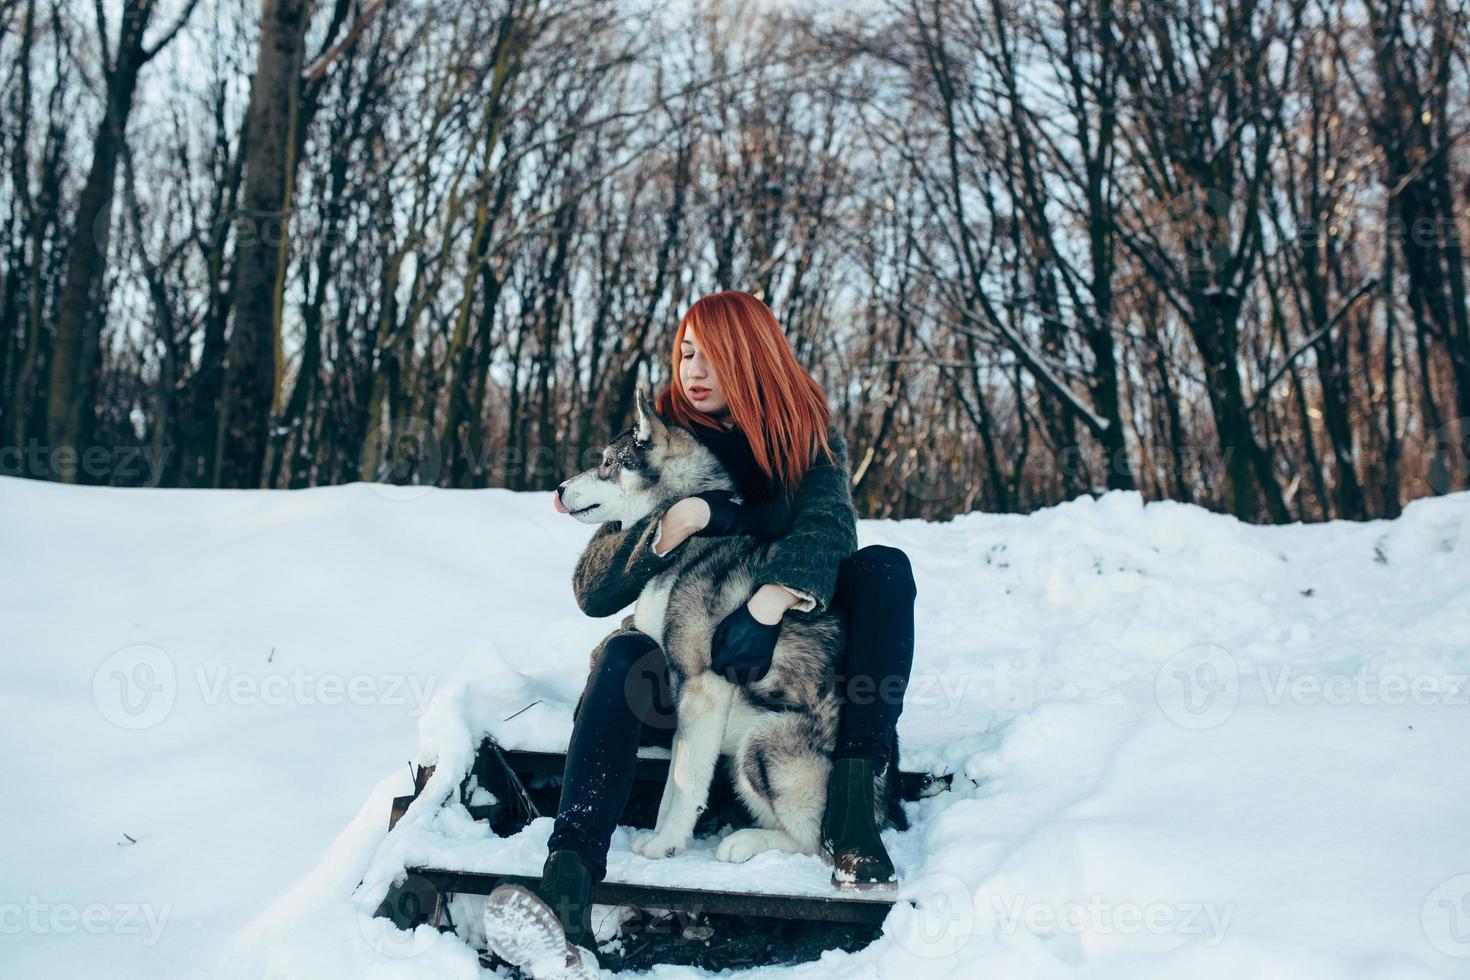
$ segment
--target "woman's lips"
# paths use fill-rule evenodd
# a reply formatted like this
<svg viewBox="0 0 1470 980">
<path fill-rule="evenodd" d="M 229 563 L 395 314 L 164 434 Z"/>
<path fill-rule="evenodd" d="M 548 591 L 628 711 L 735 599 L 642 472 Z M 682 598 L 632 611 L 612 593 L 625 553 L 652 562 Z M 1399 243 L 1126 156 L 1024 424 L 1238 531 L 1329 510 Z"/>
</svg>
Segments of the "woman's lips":
<svg viewBox="0 0 1470 980">
<path fill-rule="evenodd" d="M 693 388 L 689 389 L 689 397 L 694 400 L 700 400 L 706 397 L 711 393 L 710 389 L 704 388 Z"/>
</svg>

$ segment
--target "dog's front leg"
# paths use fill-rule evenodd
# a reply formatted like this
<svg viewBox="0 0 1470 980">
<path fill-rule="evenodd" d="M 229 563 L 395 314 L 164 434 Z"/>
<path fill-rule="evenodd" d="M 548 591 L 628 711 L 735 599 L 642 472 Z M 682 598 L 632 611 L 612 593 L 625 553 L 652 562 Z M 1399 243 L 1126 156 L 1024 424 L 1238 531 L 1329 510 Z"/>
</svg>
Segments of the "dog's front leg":
<svg viewBox="0 0 1470 980">
<path fill-rule="evenodd" d="M 675 848 L 671 854 L 660 851 L 654 853 L 659 830 L 668 826 L 668 817 L 676 792 L 677 783 L 674 777 L 674 760 L 687 756 L 687 749 L 680 749 L 681 740 L 677 729 L 670 747 L 670 761 L 669 770 L 664 783 L 659 807 L 653 831 L 636 835 L 631 849 L 635 852 L 655 859 L 670 856 L 674 853 L 678 853 L 679 848 Z"/>
<path fill-rule="evenodd" d="M 668 778 L 657 824 L 653 832 L 638 837 L 632 847 L 635 852 L 651 858 L 671 857 L 687 848 L 692 840 L 694 827 L 706 804 L 735 692 L 734 686 L 716 675 L 708 672 L 687 681 L 681 692 L 677 710 L 677 728 L 673 744 Z"/>
<path fill-rule="evenodd" d="M 673 799 L 675 783 L 672 777 L 673 758 L 675 757 L 677 743 L 677 734 L 671 743 L 670 750 L 670 774 L 666 777 L 662 792 L 660 803 L 655 823 L 655 828 L 665 825 L 668 813 Z"/>
</svg>

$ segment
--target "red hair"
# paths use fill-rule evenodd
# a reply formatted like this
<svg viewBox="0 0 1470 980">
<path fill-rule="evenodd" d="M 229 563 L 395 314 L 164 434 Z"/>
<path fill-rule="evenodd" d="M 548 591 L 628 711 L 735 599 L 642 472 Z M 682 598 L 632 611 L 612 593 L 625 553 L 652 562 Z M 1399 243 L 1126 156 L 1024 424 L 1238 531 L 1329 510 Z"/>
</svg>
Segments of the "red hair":
<svg viewBox="0 0 1470 980">
<path fill-rule="evenodd" d="M 683 316 L 674 335 L 671 365 L 673 381 L 655 398 L 655 410 L 665 418 L 691 428 L 697 424 L 719 429 L 718 421 L 695 408 L 678 382 L 682 343 L 687 327 L 694 326 L 701 351 L 713 366 L 731 418 L 748 438 L 756 463 L 768 478 L 774 478 L 789 492 L 795 489 L 815 460 L 818 449 L 836 463 L 826 436 L 831 417 L 824 392 L 812 377 L 798 364 L 769 306 L 751 294 L 733 290 L 706 295 L 695 302 Z"/>
</svg>

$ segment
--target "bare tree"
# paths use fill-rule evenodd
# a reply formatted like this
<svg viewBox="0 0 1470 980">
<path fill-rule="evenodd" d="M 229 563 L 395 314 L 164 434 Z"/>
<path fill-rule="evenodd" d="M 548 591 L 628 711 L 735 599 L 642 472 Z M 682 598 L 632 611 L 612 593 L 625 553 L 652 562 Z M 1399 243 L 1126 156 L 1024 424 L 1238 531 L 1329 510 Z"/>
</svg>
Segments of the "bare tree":
<svg viewBox="0 0 1470 980">
<path fill-rule="evenodd" d="M 105 301 L 103 291 L 108 271 L 105 260 L 111 235 L 114 187 L 126 129 L 142 69 L 168 45 L 187 21 L 197 0 L 190 0 L 176 21 L 151 45 L 144 40 L 155 5 L 148 0 L 124 0 L 115 51 L 103 6 L 96 5 L 96 24 L 105 108 L 92 145 L 91 165 L 75 208 L 73 232 L 60 293 L 50 363 L 46 418 L 46 435 L 51 446 L 81 447 L 89 437 L 101 363 L 101 323 Z M 75 469 L 62 474 L 63 480 L 75 480 Z"/>
</svg>

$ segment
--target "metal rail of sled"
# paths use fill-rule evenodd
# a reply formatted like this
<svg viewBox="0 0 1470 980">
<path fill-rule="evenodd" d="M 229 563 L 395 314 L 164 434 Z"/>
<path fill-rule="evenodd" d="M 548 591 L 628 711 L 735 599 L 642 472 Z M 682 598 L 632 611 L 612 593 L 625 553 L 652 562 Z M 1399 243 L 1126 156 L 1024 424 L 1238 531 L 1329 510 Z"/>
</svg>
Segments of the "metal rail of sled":
<svg viewBox="0 0 1470 980">
<path fill-rule="evenodd" d="M 593 902 L 603 905 L 658 909 L 687 914 L 715 914 L 867 925 L 881 925 L 895 901 L 896 890 L 869 892 L 840 892 L 834 887 L 830 895 L 794 895 L 716 890 L 658 885 L 645 885 L 606 880 L 593 887 Z M 487 895 L 505 879 L 524 881 L 525 877 L 427 868 L 413 868 L 408 871 L 410 880 L 417 878 L 439 894 L 464 894 Z"/>
</svg>

